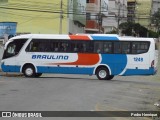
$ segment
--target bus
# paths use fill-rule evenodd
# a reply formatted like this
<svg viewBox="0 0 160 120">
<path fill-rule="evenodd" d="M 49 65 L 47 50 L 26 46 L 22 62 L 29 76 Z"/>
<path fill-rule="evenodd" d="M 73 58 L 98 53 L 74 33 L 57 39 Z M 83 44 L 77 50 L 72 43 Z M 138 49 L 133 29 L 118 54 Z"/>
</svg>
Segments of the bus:
<svg viewBox="0 0 160 120">
<path fill-rule="evenodd" d="M 25 77 L 40 77 L 44 73 L 67 74 L 96 75 L 99 80 L 111 80 L 114 76 L 121 75 L 119 76 L 142 75 L 152 75 L 156 74 L 157 70 L 158 54 L 158 49 L 157 42 L 152 38 L 130 37 L 120 36 L 116 35 L 102 34 L 93 34 L 71 35 L 62 35 L 40 34 L 27 34 L 13 37 L 5 44 L 3 56 L 1 61 L 1 65 L 2 71 L 7 72 L 14 72 L 23 73 Z"/>
</svg>

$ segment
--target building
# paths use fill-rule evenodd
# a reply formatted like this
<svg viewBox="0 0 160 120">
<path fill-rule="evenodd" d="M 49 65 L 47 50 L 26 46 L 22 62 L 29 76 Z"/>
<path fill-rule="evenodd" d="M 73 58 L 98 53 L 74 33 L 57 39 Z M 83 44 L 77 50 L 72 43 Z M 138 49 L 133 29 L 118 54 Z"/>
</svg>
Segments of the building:
<svg viewBox="0 0 160 120">
<path fill-rule="evenodd" d="M 151 16 L 150 17 L 151 8 L 152 0 L 136 0 L 137 4 L 136 5 L 136 23 L 138 23 L 147 28 L 151 25 L 150 24 L 151 20 L 150 22 Z"/>
<path fill-rule="evenodd" d="M 86 9 L 86 25 L 85 29 L 86 33 L 104 33 L 104 28 L 102 26 L 103 16 L 107 14 L 108 14 L 108 0 L 87 0 Z"/>
<path fill-rule="evenodd" d="M 117 31 L 120 24 L 127 21 L 127 0 L 109 0 L 108 3 L 109 1 L 108 6 L 108 15 L 104 16 L 103 18 L 103 22 L 104 32 Z"/>
<path fill-rule="evenodd" d="M 83 18 L 79 18 L 78 17 L 78 15 L 76 15 L 82 7 L 83 6 L 83 10 L 84 9 L 86 2 L 84 5 L 80 4 L 83 3 L 79 0 L 34 0 L 35 1 L 29 0 L 0 0 L 0 11 L 4 11 L 0 13 L 0 22 L 4 22 L 8 21 L 13 22 L 17 22 L 17 33 L 33 33 L 60 34 L 58 33 L 67 34 L 73 32 L 73 31 L 78 32 L 84 32 L 83 28 L 84 30 L 85 18 L 83 14 Z M 70 1 L 74 1 L 73 2 L 72 12 L 70 13 L 69 14 L 73 16 L 74 17 L 71 17 L 67 14 L 69 13 L 67 12 L 72 11 L 68 8 Z M 73 22 L 74 26 L 69 23 Z M 76 18 L 78 18 L 79 19 L 75 20 L 74 19 Z M 75 31 L 75 27 L 76 29 L 78 31 Z M 73 21 L 69 20 L 72 19 Z M 68 27 L 72 26 L 71 27 L 71 28 Z"/>
<path fill-rule="evenodd" d="M 160 0 L 152 0 L 151 13 L 152 15 L 159 10 L 157 9 L 160 9 Z"/>
<path fill-rule="evenodd" d="M 151 13 L 151 20 L 150 29 L 156 32 L 160 31 L 160 24 L 158 18 L 157 20 L 155 19 L 153 20 L 152 18 L 154 14 L 158 11 L 159 8 L 160 10 L 160 0 L 152 0 Z"/>
<path fill-rule="evenodd" d="M 136 15 L 135 17 L 136 11 L 136 0 L 128 0 L 127 3 L 128 12 L 127 15 L 127 21 L 130 22 L 135 22 L 135 19 Z"/>
<path fill-rule="evenodd" d="M 68 30 L 70 34 L 83 33 L 85 33 L 85 28 L 84 30 L 86 23 L 86 1 L 84 0 L 68 0 L 68 23 L 69 23 L 68 26 Z"/>
<path fill-rule="evenodd" d="M 20 33 L 59 33 L 60 17 L 60 6 L 61 2 L 58 0 L 41 0 L 27 1 L 11 0 L 7 0 L 7 3 L 2 5 L 1 6 L 2 11 L 4 11 L 1 15 L 0 21 L 8 21 L 17 22 L 17 32 Z M 67 33 L 67 15 L 63 15 L 63 33 Z M 64 5 L 68 3 L 65 0 L 63 3 Z M 63 8 L 63 10 L 66 9 L 68 8 Z"/>
</svg>

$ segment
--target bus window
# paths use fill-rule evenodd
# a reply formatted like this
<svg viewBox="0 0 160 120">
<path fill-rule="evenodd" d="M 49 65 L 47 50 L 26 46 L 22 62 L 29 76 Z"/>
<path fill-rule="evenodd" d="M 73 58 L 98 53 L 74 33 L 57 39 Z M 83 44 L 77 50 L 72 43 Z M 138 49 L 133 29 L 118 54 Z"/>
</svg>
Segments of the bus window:
<svg viewBox="0 0 160 120">
<path fill-rule="evenodd" d="M 122 42 L 122 53 L 125 54 L 129 54 L 130 52 L 130 42 Z"/>
<path fill-rule="evenodd" d="M 51 45 L 49 40 L 45 40 L 41 41 L 38 45 L 37 50 L 39 52 L 51 52 Z"/>
<path fill-rule="evenodd" d="M 103 53 L 103 42 L 94 42 L 94 52 L 97 53 Z"/>
<path fill-rule="evenodd" d="M 7 58 L 12 57 L 18 54 L 26 41 L 28 40 L 26 39 L 19 39 L 15 40 L 9 43 L 9 45 L 8 45 L 6 50 L 4 52 L 3 59 Z"/>
<path fill-rule="evenodd" d="M 112 53 L 112 42 L 104 42 L 103 47 L 104 48 L 103 53 Z"/>
<path fill-rule="evenodd" d="M 80 51 L 78 52 L 86 53 L 93 52 L 92 47 L 93 49 L 93 45 L 91 45 L 89 41 L 81 41 L 80 47 Z"/>
<path fill-rule="evenodd" d="M 51 47 L 50 40 L 45 39 L 47 40 L 41 39 L 33 39 L 28 46 L 26 50 L 28 52 L 51 52 Z"/>
<path fill-rule="evenodd" d="M 16 48 L 15 50 L 16 46 L 16 45 L 12 43 L 8 46 L 8 47 L 6 51 L 7 54 L 11 56 L 13 55 L 14 57 L 16 50 L 15 52 Z"/>
<path fill-rule="evenodd" d="M 114 42 L 114 53 L 118 53 L 117 54 L 121 53 L 121 42 Z"/>
<path fill-rule="evenodd" d="M 79 46 L 78 41 L 72 41 L 71 44 L 71 52 L 78 52 L 80 47 L 80 44 Z"/>
<path fill-rule="evenodd" d="M 39 42 L 37 42 L 33 41 L 32 43 L 31 41 L 31 47 L 30 52 L 38 52 L 38 50 Z"/>
<path fill-rule="evenodd" d="M 132 42 L 132 54 L 137 54 L 146 53 L 148 51 L 149 47 L 149 42 Z"/>
</svg>

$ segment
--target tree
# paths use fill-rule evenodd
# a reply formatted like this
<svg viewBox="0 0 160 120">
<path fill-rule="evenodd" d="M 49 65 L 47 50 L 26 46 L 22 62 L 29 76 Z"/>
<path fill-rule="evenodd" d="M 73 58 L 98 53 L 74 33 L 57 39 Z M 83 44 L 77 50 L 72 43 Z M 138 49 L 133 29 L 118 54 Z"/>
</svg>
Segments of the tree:
<svg viewBox="0 0 160 120">
<path fill-rule="evenodd" d="M 154 31 L 149 31 L 148 29 L 143 26 L 142 26 L 138 23 L 126 22 L 124 23 L 123 23 L 119 25 L 119 29 L 120 29 L 122 34 L 124 34 L 128 36 L 132 36 L 147 37 L 157 37 L 157 33 L 153 32 Z"/>
<path fill-rule="evenodd" d="M 151 20 L 152 24 L 155 24 L 156 28 L 158 33 L 160 34 L 160 7 L 157 12 L 154 13 Z"/>
</svg>

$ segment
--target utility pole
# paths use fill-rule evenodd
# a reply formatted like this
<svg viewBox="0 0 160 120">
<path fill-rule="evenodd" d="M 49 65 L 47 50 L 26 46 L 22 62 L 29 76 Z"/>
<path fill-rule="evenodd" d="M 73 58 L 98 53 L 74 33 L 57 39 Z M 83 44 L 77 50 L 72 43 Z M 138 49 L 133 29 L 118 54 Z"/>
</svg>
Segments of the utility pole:
<svg viewBox="0 0 160 120">
<path fill-rule="evenodd" d="M 118 16 L 117 20 L 118 18 L 117 23 L 117 29 L 119 30 L 120 17 L 120 15 L 121 7 L 120 9 L 121 5 L 120 7 L 121 4 L 119 0 L 118 5 L 118 13 L 117 18 Z"/>
<path fill-rule="evenodd" d="M 101 33 L 101 30 L 102 20 L 101 7 L 101 0 L 100 1 L 100 8 L 98 17 L 99 29 L 99 33 Z"/>
<path fill-rule="evenodd" d="M 120 18 L 120 14 L 121 8 L 120 10 L 121 5 L 120 0 L 119 0 L 118 5 L 118 9 L 117 22 L 117 27 L 118 33 L 119 35 L 119 30 Z"/>
<path fill-rule="evenodd" d="M 62 25 L 63 13 L 63 0 L 61 0 L 60 7 L 60 21 L 59 30 L 59 34 L 62 34 Z"/>
</svg>

